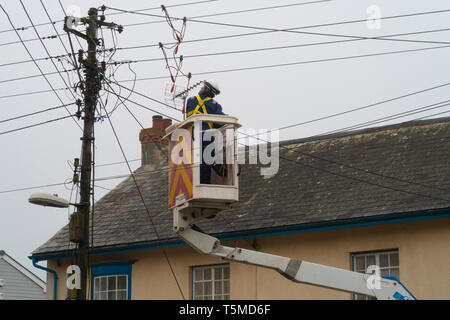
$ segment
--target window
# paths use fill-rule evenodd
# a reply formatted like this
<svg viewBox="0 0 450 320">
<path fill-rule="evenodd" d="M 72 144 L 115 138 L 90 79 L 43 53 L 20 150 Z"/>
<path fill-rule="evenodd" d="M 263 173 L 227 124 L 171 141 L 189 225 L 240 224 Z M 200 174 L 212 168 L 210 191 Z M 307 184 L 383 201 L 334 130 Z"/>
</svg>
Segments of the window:
<svg viewBox="0 0 450 320">
<path fill-rule="evenodd" d="M 387 276 L 394 277 L 399 279 L 400 275 L 399 270 L 399 259 L 398 250 L 391 250 L 389 251 L 372 252 L 353 254 L 352 257 L 352 265 L 353 271 L 363 273 L 367 273 L 367 268 L 372 265 L 379 267 L 381 276 Z M 364 295 L 356 294 L 354 296 L 354 300 L 368 300 L 372 298 Z"/>
<path fill-rule="evenodd" d="M 127 300 L 131 299 L 131 275 L 132 263 L 110 263 L 108 264 L 101 264 L 93 266 L 93 271 L 92 280 L 93 278 L 92 296 L 94 300 Z"/>
<path fill-rule="evenodd" d="M 128 275 L 114 275 L 112 276 L 102 276 L 94 278 L 94 300 L 127 300 L 127 289 Z"/>
<path fill-rule="evenodd" d="M 192 270 L 192 296 L 194 300 L 230 300 L 229 278 L 229 265 L 217 265 L 215 266 L 193 267 Z"/>
</svg>

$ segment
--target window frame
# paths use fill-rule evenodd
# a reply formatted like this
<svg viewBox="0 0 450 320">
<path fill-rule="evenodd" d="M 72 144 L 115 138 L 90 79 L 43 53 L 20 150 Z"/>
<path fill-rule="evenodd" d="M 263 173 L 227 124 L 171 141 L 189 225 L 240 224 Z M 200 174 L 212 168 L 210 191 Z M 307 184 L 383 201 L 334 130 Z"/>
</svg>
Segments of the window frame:
<svg viewBox="0 0 450 320">
<path fill-rule="evenodd" d="M 399 282 L 400 274 L 400 253 L 398 247 L 393 249 L 379 250 L 372 251 L 358 252 L 354 252 L 350 254 L 351 264 L 352 271 L 357 272 L 361 271 L 357 271 L 356 258 L 363 256 L 365 257 L 370 256 L 374 256 L 375 260 L 374 264 L 380 268 L 380 274 L 382 270 L 386 270 L 397 269 L 398 277 L 392 276 L 393 275 L 386 276 L 380 275 L 381 277 L 396 278 Z M 388 267 L 380 267 L 380 256 L 384 254 L 388 255 Z M 398 262 L 396 266 L 391 266 L 390 255 L 394 253 L 398 255 L 397 256 Z M 365 260 L 365 270 L 364 272 L 365 274 L 369 265 L 366 265 L 367 260 Z M 356 298 L 357 294 L 352 294 L 352 299 L 357 300 Z M 367 301 L 369 297 L 365 296 Z M 360 295 L 363 296 L 365 295 Z"/>
<path fill-rule="evenodd" d="M 127 276 L 126 280 L 127 286 L 127 298 L 124 300 L 131 300 L 131 287 L 132 283 L 131 282 L 132 266 L 133 262 L 115 262 L 111 263 L 106 263 L 93 265 L 92 269 L 91 284 L 92 282 L 91 291 L 91 300 L 94 300 L 95 296 L 95 280 L 96 278 L 112 276 L 118 276 L 125 275 Z"/>
<path fill-rule="evenodd" d="M 211 280 L 200 280 L 197 282 L 206 282 L 206 281 L 211 283 L 211 294 L 212 300 L 218 300 L 214 298 L 216 296 L 215 291 L 215 282 L 218 281 L 215 277 L 215 269 L 221 268 L 223 273 L 224 268 L 228 268 L 228 278 L 226 279 L 223 278 L 219 279 L 222 283 L 222 284 L 226 281 L 228 281 L 228 293 L 224 293 L 222 288 L 222 294 L 220 294 L 222 297 L 228 296 L 228 301 L 230 298 L 230 280 L 231 276 L 230 271 L 230 264 L 216 264 L 212 265 L 206 265 L 192 266 L 190 274 L 191 292 L 191 299 L 196 300 L 195 288 L 196 280 L 195 275 L 195 271 L 200 269 L 203 270 L 209 268 L 211 269 Z M 206 296 L 202 293 L 202 297 Z M 224 297 L 220 300 L 225 300 Z"/>
</svg>

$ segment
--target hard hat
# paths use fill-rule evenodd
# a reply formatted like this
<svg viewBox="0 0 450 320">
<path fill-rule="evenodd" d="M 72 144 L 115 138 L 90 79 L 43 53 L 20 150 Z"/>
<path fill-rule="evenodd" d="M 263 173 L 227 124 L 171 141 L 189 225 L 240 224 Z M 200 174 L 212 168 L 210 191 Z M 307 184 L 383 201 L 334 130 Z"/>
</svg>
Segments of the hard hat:
<svg viewBox="0 0 450 320">
<path fill-rule="evenodd" d="M 218 84 L 214 82 L 204 81 L 204 85 L 215 95 L 216 95 L 220 94 L 220 90 Z"/>
</svg>

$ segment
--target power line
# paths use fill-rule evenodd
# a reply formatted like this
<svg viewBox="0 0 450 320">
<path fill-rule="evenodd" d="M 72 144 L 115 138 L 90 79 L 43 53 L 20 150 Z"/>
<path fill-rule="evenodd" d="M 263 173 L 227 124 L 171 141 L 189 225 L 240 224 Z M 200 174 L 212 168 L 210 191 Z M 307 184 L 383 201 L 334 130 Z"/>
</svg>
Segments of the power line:
<svg viewBox="0 0 450 320">
<path fill-rule="evenodd" d="M 183 40 L 184 44 L 204 41 L 219 40 L 238 37 L 258 35 L 272 33 L 279 31 L 260 31 L 258 32 L 254 32 L 237 34 L 205 38 L 189 40 Z M 367 22 L 367 19 L 361 19 L 363 20 L 358 20 L 342 21 L 338 22 L 321 24 L 302 26 L 290 28 L 283 29 L 281 30 L 289 31 L 305 29 L 321 27 L 339 25 L 353 23 Z M 436 14 L 440 13 L 449 12 L 450 10 L 450 9 L 444 10 L 424 12 L 414 13 L 399 15 L 392 16 L 380 17 L 380 19 L 392 19 L 403 18 L 421 15 L 430 14 Z M 158 47 L 158 44 L 146 44 L 148 45 L 130 46 L 131 47 L 116 48 L 118 50 L 141 49 L 151 47 Z M 178 43 L 173 42 L 171 43 L 167 43 L 164 45 L 173 45 Z"/>
<path fill-rule="evenodd" d="M 395 39 L 382 38 L 372 37 L 365 37 L 350 35 L 335 34 L 314 32 L 310 32 L 285 29 L 278 29 L 262 27 L 235 24 L 219 22 L 207 21 L 201 20 L 197 20 L 193 18 L 187 18 L 187 22 L 188 21 L 199 23 L 230 27 L 242 28 L 267 31 L 280 32 L 296 33 L 310 35 L 326 36 L 335 37 L 341 37 L 359 39 L 385 40 L 392 41 L 422 42 L 419 40 Z M 120 11 L 126 13 L 156 17 L 165 18 L 164 16 L 151 14 L 120 9 L 116 8 L 108 7 L 110 9 Z M 182 20 L 185 18 L 171 17 L 171 19 L 178 20 Z"/>
<path fill-rule="evenodd" d="M 93 185 L 97 188 L 100 188 L 106 190 L 107 191 L 111 191 L 113 190 L 108 188 L 95 184 L 97 185 Z"/>
<path fill-rule="evenodd" d="M 70 47 L 72 51 L 69 53 L 61 37 L 58 33 L 54 25 L 52 25 L 54 30 L 57 34 L 58 38 L 64 49 L 68 57 L 72 60 L 72 64 L 77 72 L 80 81 L 80 85 L 83 92 L 84 94 L 84 87 L 82 78 L 80 73 L 80 69 L 78 66 L 77 62 L 77 58 L 75 55 L 73 45 L 71 39 L 70 34 L 68 31 L 67 33 L 69 40 Z M 52 21 L 52 20 L 42 0 L 40 0 L 40 2 L 50 22 Z M 78 40 L 77 36 L 77 40 L 81 48 L 81 45 Z M 61 6 L 61 2 L 59 2 L 60 4 Z M 63 12 L 64 14 L 64 9 Z"/>
<path fill-rule="evenodd" d="M 427 92 L 448 86 L 450 85 L 450 82 L 446 83 L 435 86 L 412 92 L 402 95 L 387 99 L 355 108 L 350 109 L 346 111 L 340 112 L 325 116 L 297 123 L 281 127 L 276 130 L 283 130 L 291 128 L 324 120 L 350 113 L 352 112 L 364 110 L 372 107 L 409 97 L 426 92 Z"/>
<path fill-rule="evenodd" d="M 350 56 L 312 60 L 303 61 L 288 63 L 259 66 L 239 68 L 225 70 L 209 71 L 202 72 L 196 73 L 191 74 L 195 75 L 214 74 L 228 72 L 244 71 L 260 69 L 297 65 L 323 62 L 343 60 L 361 58 L 394 54 L 401 53 L 416 52 L 429 50 L 436 49 L 446 48 L 450 47 L 450 46 L 439 46 L 422 48 L 405 50 L 393 51 L 370 54 Z M 65 87 L 67 88 L 61 88 L 49 90 L 45 90 L 15 94 L 10 95 L 0 96 L 0 99 L 5 98 L 15 97 L 28 95 L 33 94 L 45 93 L 60 90 L 69 90 L 73 88 Z M 117 82 L 121 82 L 140 81 L 157 80 L 169 78 L 168 76 L 159 76 L 157 77 L 149 77 L 132 80 L 121 80 Z M 52 75 L 58 72 L 51 72 L 45 74 L 28 76 L 26 77 L 12 79 L 0 81 L 0 82 L 4 82 L 20 80 L 32 78 L 37 77 L 44 75 Z M 167 107 L 175 108 L 173 107 L 166 104 Z"/>
<path fill-rule="evenodd" d="M 317 1 L 313 1 L 297 3 L 280 5 L 267 7 L 261 7 L 250 9 L 232 11 L 217 13 L 202 15 L 191 17 L 188 19 L 200 18 L 229 15 L 234 14 L 254 12 L 259 11 L 277 9 L 297 6 L 304 5 L 319 3 L 324 2 L 329 2 L 333 0 L 319 0 Z M 143 25 L 157 23 L 165 22 L 165 19 L 156 21 L 136 23 L 125 25 L 127 27 Z M 138 13 L 142 10 L 132 10 L 132 12 L 126 12 L 122 11 L 121 13 Z"/>
<path fill-rule="evenodd" d="M 188 3 L 173 5 L 166 5 L 165 8 L 174 7 L 186 6 L 190 5 L 199 4 L 210 2 L 215 2 L 220 0 L 206 0 L 204 1 L 200 1 Z M 20 31 L 24 31 L 34 26 L 30 25 L 28 26 L 20 27 L 15 29 L 11 29 L 5 30 L 0 31 L 0 34 L 10 32 L 17 30 Z M 50 18 L 50 22 L 37 24 L 33 25 L 36 27 L 41 26 L 51 25 L 54 27 L 56 23 L 65 22 L 62 20 L 52 21 Z M 57 35 L 48 36 L 42 39 L 55 39 L 65 34 L 59 34 L 55 29 Z M 139 12 L 142 11 L 147 11 L 152 10 L 161 9 L 160 5 L 159 7 L 155 7 L 151 8 L 135 10 Z M 19 40 L 14 42 L 2 43 L 0 46 L 4 46 L 21 43 Z M 113 15 L 123 14 L 125 12 L 118 12 L 114 13 L 105 14 L 110 16 Z M 23 42 L 27 42 L 39 40 L 37 37 L 32 39 L 27 39 Z M 64 14 L 66 14 L 63 7 L 62 8 Z M 330 0 L 321 0 L 324 1 L 332 1 Z M 61 2 L 59 2 L 61 7 L 62 6 Z M 128 27 L 128 25 L 125 26 Z"/>
<path fill-rule="evenodd" d="M 203 0 L 205 1 L 200 1 L 185 3 L 173 5 L 165 5 L 166 8 L 170 8 L 177 7 L 193 5 L 219 1 L 220 0 Z M 157 6 L 159 7 L 154 7 L 142 9 L 140 9 L 135 10 L 133 11 L 140 12 L 155 10 L 161 10 L 161 6 Z M 124 12 L 117 12 L 115 13 L 111 13 L 105 14 L 108 16 L 115 15 L 124 14 Z"/>
<path fill-rule="evenodd" d="M 3 80 L 0 81 L 0 83 L 4 83 L 17 81 L 29 79 L 34 78 L 38 78 L 44 76 L 42 75 L 46 76 L 59 74 L 61 71 L 58 70 L 58 71 L 43 73 L 44 74 L 37 74 L 15 78 Z M 74 69 L 65 71 L 63 71 L 61 72 L 66 72 L 75 71 L 75 67 Z M 66 85 L 67 87 L 67 82 Z"/>
<path fill-rule="evenodd" d="M 425 119 L 433 117 L 440 115 L 445 114 L 450 112 L 450 110 L 445 110 L 447 111 L 437 113 L 430 115 L 424 116 L 416 119 L 418 120 Z"/>
<path fill-rule="evenodd" d="M 348 133 L 349 128 L 350 130 L 357 129 L 366 127 L 370 125 L 381 123 L 388 121 L 405 117 L 415 114 L 420 113 L 439 108 L 449 105 L 447 104 L 441 104 L 450 101 L 449 100 L 438 102 L 424 107 L 416 108 L 408 111 L 399 113 L 365 122 L 342 128 L 325 132 L 307 138 L 311 139 L 323 137 L 330 134 L 335 134 Z M 450 111 L 446 111 L 422 117 L 413 119 L 412 121 L 421 120 L 421 119 L 443 114 L 447 113 Z M 109 166 L 112 165 L 122 164 L 125 162 L 116 162 L 97 165 L 97 167 Z M 138 161 L 143 160 L 139 158 L 139 159 L 130 160 L 129 162 Z M 431 185 L 427 187 L 433 188 Z M 126 89 L 128 88 L 122 87 Z M 432 108 L 428 108 L 432 106 Z"/>
<path fill-rule="evenodd" d="M 51 90 L 40 90 L 36 91 L 28 92 L 13 94 L 1 96 L 0 95 L 0 99 L 7 98 L 17 97 L 43 93 L 53 92 L 54 91 L 50 89 Z M 55 91 L 61 91 L 66 90 L 70 90 L 73 88 L 69 88 L 65 87 L 67 88 L 57 88 L 53 90 Z"/>
<path fill-rule="evenodd" d="M 448 12 L 450 11 L 450 9 L 443 9 L 439 10 L 420 12 L 396 15 L 392 16 L 386 16 L 380 17 L 377 19 L 382 20 L 409 17 L 432 14 L 436 14 Z M 360 19 L 329 23 L 318 24 L 297 28 L 284 29 L 285 31 L 303 28 L 311 28 L 329 26 L 347 24 L 356 23 L 367 22 L 367 18 L 363 19 Z M 227 15 L 237 13 L 261 10 L 263 10 L 267 8 L 256 8 L 254 9 L 245 10 L 226 12 L 220 13 L 216 13 L 188 18 L 188 20 L 192 19 L 210 17 L 214 16 Z M 149 24 L 158 23 L 165 21 L 164 19 L 159 21 L 154 21 L 138 23 L 126 25 L 127 27 L 141 25 Z M 122 13 L 141 14 L 136 10 L 125 10 L 113 8 L 108 9 L 116 10 Z M 163 18 L 164 16 L 155 15 L 143 14 L 144 15 Z M 283 31 L 283 30 L 273 30 L 270 32 Z M 176 20 L 181 20 L 181 18 L 172 18 Z M 207 21 L 203 23 L 208 23 Z"/>
<path fill-rule="evenodd" d="M 56 39 L 59 37 L 64 35 L 64 33 L 56 33 L 58 34 L 47 36 L 45 36 L 40 38 L 36 38 L 24 39 L 23 42 L 30 42 L 40 40 L 49 40 Z M 13 42 L 0 43 L 0 46 L 7 46 L 21 43 L 21 41 L 11 41 Z M 84 33 L 87 30 L 83 30 Z M 81 47 L 81 44 L 80 45 Z"/>
<path fill-rule="evenodd" d="M 266 48 L 262 48 L 245 50 L 222 52 L 184 56 L 184 58 L 190 58 L 220 55 L 240 53 L 262 51 L 297 47 L 301 47 L 315 45 L 319 45 L 353 41 L 375 39 L 384 39 L 388 37 L 394 37 L 404 35 L 410 35 L 423 33 L 447 31 L 450 29 L 445 29 L 422 31 L 405 33 L 401 34 L 388 35 L 377 37 L 354 37 L 353 39 L 349 39 L 337 41 L 321 42 L 317 43 L 303 44 L 289 46 L 285 46 Z M 5 80 L 0 81 L 2 83 L 13 81 L 28 79 L 31 78 L 38 77 L 41 75 L 33 75 L 29 76 Z M 144 59 L 133 61 L 127 61 L 126 63 L 144 62 L 153 61 L 158 61 L 164 58 L 155 58 L 153 59 Z M 35 61 L 46 59 L 58 58 L 63 56 L 58 56 L 52 57 L 48 54 L 48 58 L 43 58 L 35 59 Z M 0 66 L 8 65 L 34 61 L 32 60 L 27 60 L 27 61 L 8 63 Z M 427 41 L 420 41 L 418 42 L 437 43 L 447 43 L 449 42 Z M 413 51 L 428 50 L 433 48 L 422 48 L 420 49 L 410 49 Z M 58 72 L 49 72 L 51 73 L 46 73 L 46 75 L 56 74 Z M 364 57 L 369 55 L 362 55 L 360 56 L 356 56 L 351 58 Z M 404 49 L 404 51 L 397 51 L 398 53 L 405 52 L 411 52 Z M 156 77 L 152 79 L 160 79 L 164 77 Z M 67 56 L 71 57 L 66 48 Z M 391 52 L 389 53 L 382 53 L 385 54 L 390 54 L 396 52 Z M 199 73 L 202 74 L 212 73 L 211 71 L 206 73 Z M 247 68 L 237 70 L 248 70 Z M 400 40 L 398 39 L 389 39 L 392 40 Z M 253 69 L 256 67 L 252 67 L 249 69 Z M 409 40 L 403 39 L 406 41 L 411 41 Z M 434 48 L 440 48 L 439 46 Z M 343 58 L 337 58 L 338 60 Z M 299 64 L 298 62 L 293 64 Z M 285 64 L 288 65 L 293 65 L 291 64 Z M 217 71 L 220 72 L 225 72 L 223 71 Z M 60 39 L 61 43 L 63 41 Z M 51 60 L 53 64 L 55 63 Z M 316 62 L 320 62 L 320 60 Z"/>
<path fill-rule="evenodd" d="M 195 73 L 192 73 L 192 75 L 199 75 L 212 74 L 232 72 L 253 70 L 271 68 L 278 67 L 282 67 L 307 64 L 324 62 L 354 59 L 370 57 L 403 53 L 417 52 L 429 50 L 445 48 L 450 48 L 450 44 L 445 46 L 429 47 L 423 48 L 403 50 L 385 52 L 369 54 L 348 56 L 333 58 L 329 58 L 313 60 L 302 61 L 287 63 L 277 64 L 258 66 L 237 68 L 224 70 L 211 71 Z"/>
<path fill-rule="evenodd" d="M 167 8 L 172 7 L 176 7 L 192 5 L 205 3 L 210 2 L 215 2 L 220 0 L 206 0 L 204 1 L 200 1 L 188 3 L 179 4 L 175 5 L 166 5 L 165 7 Z M 11 32 L 15 30 L 22 31 L 26 30 L 32 27 L 31 25 L 27 26 L 19 27 L 15 29 L 0 30 L 0 34 L 5 33 Z M 35 27 L 51 25 L 55 25 L 55 24 L 60 22 L 64 22 L 64 20 L 55 20 L 57 21 L 53 21 L 37 24 L 35 24 Z M 146 9 L 140 9 L 134 11 L 148 11 L 152 10 L 161 9 L 160 5 L 159 7 L 148 8 Z M 122 12 L 118 12 L 116 13 L 110 13 L 106 15 L 110 15 L 108 16 L 114 15 L 123 14 Z M 63 7 L 63 11 L 65 15 L 64 9 Z"/>
<path fill-rule="evenodd" d="M 11 118 L 6 119 L 4 120 L 0 120 L 0 123 L 2 123 L 10 121 L 19 119 L 30 116 L 38 114 L 43 113 L 61 108 L 69 106 L 75 104 L 73 103 L 68 103 L 70 104 L 60 105 L 62 106 L 53 107 L 38 111 L 22 115 Z"/>
<path fill-rule="evenodd" d="M 57 37 L 57 35 L 52 35 L 50 36 L 46 36 L 41 38 L 25 39 L 21 41 L 16 41 L 4 43 L 1 43 L 0 46 L 6 46 L 15 44 L 19 44 L 23 42 L 28 42 L 40 40 L 56 39 Z"/>
<path fill-rule="evenodd" d="M 63 183 L 59 183 L 49 184 L 37 186 L 28 187 L 13 189 L 8 190 L 4 190 L 0 191 L 0 194 L 11 193 L 13 192 L 24 191 L 35 189 L 39 189 L 49 187 L 60 186 L 65 185 L 64 181 Z"/>
<path fill-rule="evenodd" d="M 271 47 L 240 50 L 208 53 L 188 55 L 183 55 L 183 58 L 193 58 L 209 56 L 234 54 L 275 50 L 302 47 L 322 45 L 335 44 L 339 43 L 369 40 L 365 38 L 359 38 L 357 39 L 350 39 L 340 40 L 321 42 L 317 42 L 300 44 L 279 46 Z M 439 29 L 420 31 L 396 34 L 392 34 L 379 36 L 377 38 L 397 37 L 407 35 L 413 35 L 429 33 L 449 31 L 450 28 L 445 28 L 443 29 Z M 121 62 L 110 62 L 106 64 L 113 65 L 144 62 L 161 61 L 165 60 L 165 58 L 146 58 L 148 59 L 132 60 L 128 60 Z M 59 59 L 66 56 L 70 58 L 75 54 L 68 53 L 66 49 L 67 54 L 50 57 L 36 58 L 35 61 L 38 61 L 52 59 Z M 135 47 L 117 48 L 113 50 L 137 49 L 160 46 L 156 44 L 144 45 Z M 1 63 L 0 67 L 20 64 L 32 62 L 32 60 L 24 60 L 2 64 Z M 424 40 L 420 43 L 445 44 L 450 44 L 450 42 L 440 41 L 428 41 Z M 213 40 L 218 38 L 206 38 L 202 39 L 183 41 L 183 43 L 187 42 Z M 101 50 L 100 48 L 99 52 L 106 51 L 111 51 L 112 49 Z M 171 56 L 167 59 L 173 59 Z"/>
<path fill-rule="evenodd" d="M 129 97 L 124 97 L 116 94 L 112 91 L 105 89 L 104 89 L 105 91 L 115 95 L 126 101 L 130 102 L 143 108 L 150 111 L 154 112 L 155 114 L 159 114 L 165 117 L 179 122 L 180 120 L 177 119 L 165 114 L 148 107 L 136 102 L 129 99 Z"/>
<path fill-rule="evenodd" d="M 445 83 L 423 89 L 411 92 L 398 96 L 380 101 L 373 103 L 354 108 L 344 111 L 321 117 L 289 125 L 280 127 L 275 130 L 284 130 L 316 122 L 355 112 L 367 109 L 387 103 L 398 100 L 417 95 L 423 93 L 435 90 L 449 86 L 450 82 Z M 140 95 L 143 97 L 150 99 L 151 98 L 136 91 L 133 92 Z M 128 87 L 117 84 L 121 87 L 129 91 L 132 91 Z M 175 118 L 169 117 L 173 120 L 180 122 L 181 120 Z M 151 109 L 149 110 L 153 112 L 158 113 L 156 110 Z M 148 109 L 146 106 L 141 105 L 141 107 Z M 269 130 L 268 133 L 272 132 L 274 130 Z M 133 101 L 129 101 L 135 104 L 137 104 Z M 166 115 L 162 114 L 163 115 L 167 117 Z"/>
<path fill-rule="evenodd" d="M 446 83 L 412 92 L 399 96 L 381 101 L 360 107 L 355 108 L 345 111 L 309 120 L 302 122 L 289 125 L 278 128 L 277 130 L 283 130 L 291 128 L 324 120 L 354 112 L 366 109 L 389 102 L 397 100 L 416 95 L 422 93 L 434 90 L 448 86 L 450 83 Z M 181 121 L 177 119 L 167 115 L 161 113 L 142 104 L 126 99 L 130 102 L 148 110 L 158 114 L 161 114 L 166 117 L 176 121 Z M 145 98 L 151 99 L 149 97 L 136 91 L 133 92 Z M 130 91 L 131 89 L 117 83 L 115 83 L 119 86 Z M 32 92 L 31 94 L 46 92 L 48 92 L 51 90 L 42 91 Z M 59 88 L 58 90 L 65 90 L 69 88 Z M 152 98 L 152 101 L 158 100 Z M 164 104 L 163 102 L 158 101 L 159 103 Z M 16 94 L 12 96 L 17 96 Z M 113 92 L 109 92 L 113 94 Z"/>
<path fill-rule="evenodd" d="M 332 134 L 344 132 L 347 130 L 352 130 L 362 128 L 371 125 L 393 120 L 406 117 L 415 114 L 426 112 L 432 110 L 441 108 L 450 105 L 450 100 L 447 100 L 428 105 L 403 112 L 388 116 L 357 124 L 343 128 L 338 129 L 329 131 L 310 137 L 311 138 Z M 419 119 L 414 119 L 417 120 Z"/>
<path fill-rule="evenodd" d="M 29 25 L 31 26 L 26 26 L 20 27 L 13 29 L 2 30 L 1 29 L 0 34 L 3 33 L 11 32 L 16 30 L 19 31 L 23 31 L 28 29 L 33 26 Z M 40 26 L 43 26 L 51 24 L 56 24 L 57 22 L 61 22 L 64 20 L 58 20 L 60 21 L 56 21 L 49 23 L 42 23 L 34 25 L 37 27 Z"/>
<path fill-rule="evenodd" d="M 392 98 L 360 107 L 318 118 L 299 123 L 281 127 L 267 132 L 269 133 L 275 130 L 283 130 L 307 124 L 347 114 L 354 112 L 363 110 L 386 103 L 401 99 L 422 93 L 444 87 L 450 85 L 450 83 L 447 83 L 428 88 Z M 387 121 L 400 118 L 414 114 L 427 111 L 446 106 L 447 104 L 442 105 L 442 104 L 450 101 L 450 100 L 445 100 L 440 102 L 428 105 L 403 112 L 362 123 L 356 125 L 335 130 L 320 134 L 312 137 L 321 136 L 332 133 L 338 133 L 354 127 L 362 127 L 364 126 Z M 160 113 L 134 101 L 128 99 L 128 101 L 155 113 Z M 156 100 L 134 90 L 133 92 L 152 101 Z M 131 92 L 131 89 L 125 86 L 115 83 L 115 84 Z M 171 117 L 170 118 L 180 123 L 181 120 Z M 116 92 L 111 92 L 119 97 Z M 167 115 L 161 114 L 167 117 Z"/>
<path fill-rule="evenodd" d="M 25 12 L 25 13 L 29 20 L 37 36 L 40 38 L 40 36 L 24 4 L 23 4 L 22 0 L 19 0 Z M 67 88 L 68 86 L 63 76 L 62 76 L 60 71 L 52 59 L 50 59 L 50 60 L 60 77 L 64 84 L 65 84 Z M 51 57 L 51 55 L 42 40 L 40 40 L 41 43 L 43 47 L 49 58 Z M 77 99 L 71 90 L 70 92 L 74 100 L 76 100 Z M 44 8 L 45 10 L 45 5 Z M 61 39 L 60 40 L 62 43 Z"/>
<path fill-rule="evenodd" d="M 76 57 L 71 55 L 68 51 L 65 45 L 57 31 L 55 25 L 52 23 L 52 26 L 57 35 L 57 36 L 65 51 L 68 57 L 72 59 L 72 62 L 75 67 L 76 65 L 75 60 L 76 62 Z M 51 18 L 47 9 L 44 4 L 42 0 L 40 0 L 40 2 L 50 22 L 52 22 L 52 19 Z"/>
<path fill-rule="evenodd" d="M 187 55 L 183 55 L 183 59 L 190 58 L 195 58 L 222 55 L 237 54 L 255 52 L 267 51 L 283 49 L 288 49 L 302 47 L 321 45 L 332 44 L 347 42 L 352 42 L 356 41 L 367 40 L 368 39 L 345 39 L 347 40 L 342 40 L 322 42 L 318 42 L 302 44 L 289 45 L 270 47 L 240 50 L 220 52 L 205 53 L 201 54 Z M 128 60 L 121 62 L 116 62 L 108 63 L 114 65 L 121 64 L 125 64 L 146 62 L 161 61 L 165 60 L 165 58 L 146 58 L 148 59 L 132 60 Z M 449 31 L 450 27 L 445 29 L 441 29 L 424 31 L 412 32 L 400 34 L 380 36 L 379 38 L 400 36 L 403 35 L 409 35 L 425 33 L 436 32 Z M 428 41 L 423 41 L 427 43 L 440 44 L 450 44 L 450 42 Z M 172 56 L 167 59 L 174 59 Z"/>
<path fill-rule="evenodd" d="M 61 117 L 54 119 L 49 120 L 35 124 L 22 127 L 6 131 L 2 132 L 0 132 L 0 135 L 2 135 L 10 133 L 19 131 L 30 128 L 46 124 L 57 121 L 69 118 L 74 117 L 74 115 L 69 115 L 67 116 Z"/>
<path fill-rule="evenodd" d="M 358 20 L 353 20 L 336 22 L 320 24 L 297 27 L 282 29 L 279 30 L 275 29 L 273 30 L 239 34 L 235 35 L 221 36 L 202 39 L 186 40 L 182 43 L 188 43 L 201 41 L 205 41 L 238 37 L 263 34 L 283 31 L 288 32 L 296 30 L 329 26 L 348 24 L 354 23 L 367 22 L 367 19 L 360 19 Z M 443 9 L 445 10 L 440 10 L 424 12 L 413 13 L 390 16 L 382 17 L 378 18 L 381 20 L 388 19 L 393 19 L 410 17 L 423 15 L 444 13 L 450 11 L 450 9 Z M 151 44 L 147 45 L 135 46 L 131 47 L 117 48 L 117 50 L 121 50 L 141 48 L 152 47 L 157 47 L 159 44 Z M 132 24 L 124 26 L 128 27 L 136 25 L 140 25 L 163 22 L 163 20 L 159 21 L 156 21 Z M 64 34 L 51 35 L 53 36 L 43 37 L 46 39 L 54 39 Z M 0 46 L 13 44 L 20 43 L 20 41 L 0 44 Z M 23 40 L 26 42 L 39 40 L 35 38 L 36 39 L 29 39 Z M 208 16 L 216 16 L 220 14 L 212 14 Z M 124 13 L 128 13 L 126 12 L 119 12 L 115 14 Z M 169 44 L 176 44 L 175 42 Z"/>
<path fill-rule="evenodd" d="M 195 73 L 191 73 L 193 76 L 196 75 L 217 74 L 222 73 L 242 71 L 256 70 L 261 69 L 299 65 L 316 63 L 354 59 L 395 54 L 417 52 L 436 49 L 449 48 L 450 45 L 446 45 L 444 46 L 438 46 L 403 50 L 383 52 L 377 53 L 358 55 L 340 57 L 301 61 L 286 63 L 266 65 L 259 66 L 245 67 L 231 69 L 208 71 Z M 168 76 L 160 76 L 156 77 L 150 77 L 142 78 L 134 80 L 121 80 L 117 82 L 122 83 L 133 81 L 140 81 L 157 80 L 171 78 Z"/>
<path fill-rule="evenodd" d="M 119 161 L 121 162 L 108 163 L 97 165 L 96 166 L 97 168 L 102 167 L 114 165 L 126 163 L 123 161 Z M 141 161 L 142 159 L 140 158 L 138 159 L 128 160 L 128 162 L 132 162 Z"/>
<path fill-rule="evenodd" d="M 57 97 L 61 104 L 65 104 L 64 103 L 56 91 L 53 86 L 47 78 L 42 70 L 35 60 L 33 61 L 36 66 L 50 87 Z M 31 53 L 28 49 L 26 45 L 22 42 L 22 39 L 18 32 L 15 29 L 16 34 L 22 43 L 22 44 L 27 52 L 31 59 L 34 59 Z M 7 12 L 0 3 L 0 7 L 5 14 L 12 28 L 14 28 L 14 25 L 11 20 Z M 81 131 L 82 131 L 82 128 L 74 118 L 72 118 Z M 72 116 L 69 110 L 65 107 L 66 110 L 69 115 Z"/>
<path fill-rule="evenodd" d="M 28 63 L 33 62 L 33 60 L 31 59 L 29 60 L 24 60 L 0 64 L 0 67 L 2 67 L 14 65 Z M 59 59 L 67 56 L 68 57 L 70 58 L 70 54 L 68 55 L 61 55 L 49 57 L 35 58 L 34 61 L 42 61 L 52 59 Z"/>
<path fill-rule="evenodd" d="M 116 81 L 109 81 L 114 84 L 129 91 L 152 101 L 158 103 L 167 107 L 173 109 L 177 111 L 183 111 L 180 109 L 163 102 L 144 94 L 140 93 L 135 90 L 131 90 L 131 89 L 120 84 Z"/>
</svg>

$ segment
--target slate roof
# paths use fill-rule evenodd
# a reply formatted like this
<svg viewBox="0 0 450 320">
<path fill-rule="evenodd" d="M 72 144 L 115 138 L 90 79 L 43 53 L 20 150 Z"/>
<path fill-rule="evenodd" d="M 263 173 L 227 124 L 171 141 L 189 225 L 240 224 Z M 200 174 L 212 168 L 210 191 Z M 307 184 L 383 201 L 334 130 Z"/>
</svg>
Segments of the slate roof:
<svg viewBox="0 0 450 320">
<path fill-rule="evenodd" d="M 260 175 L 260 167 L 256 165 L 243 165 L 240 177 L 240 201 L 231 209 L 212 219 L 197 224 L 206 232 L 218 236 L 252 234 L 312 226 L 323 223 L 333 224 L 358 219 L 367 220 L 419 212 L 433 214 L 437 208 L 449 213 L 450 206 L 450 179 L 450 117 L 423 121 L 407 122 L 401 124 L 319 137 L 280 142 L 280 168 L 278 174 L 266 179 Z M 136 170 L 136 177 L 152 219 L 158 230 L 160 240 L 156 236 L 148 215 L 136 190 L 133 180 L 129 176 L 95 204 L 94 247 L 98 249 L 116 248 L 125 246 L 154 245 L 179 241 L 172 232 L 172 217 L 167 208 L 168 165 L 164 163 L 160 171 L 151 166 L 145 166 Z M 53 253 L 61 254 L 70 250 L 67 225 L 44 244 L 34 251 L 32 255 L 43 256 Z"/>
</svg>

